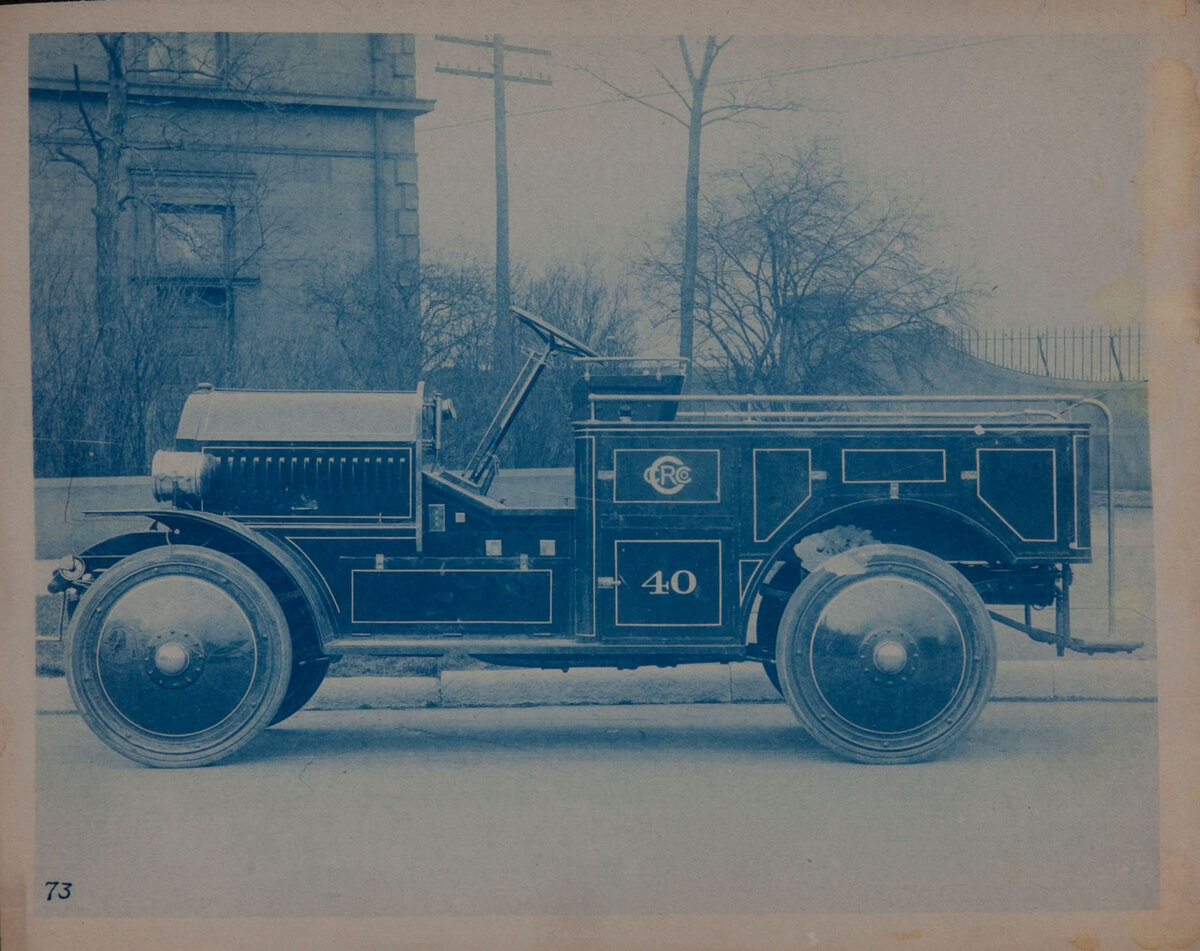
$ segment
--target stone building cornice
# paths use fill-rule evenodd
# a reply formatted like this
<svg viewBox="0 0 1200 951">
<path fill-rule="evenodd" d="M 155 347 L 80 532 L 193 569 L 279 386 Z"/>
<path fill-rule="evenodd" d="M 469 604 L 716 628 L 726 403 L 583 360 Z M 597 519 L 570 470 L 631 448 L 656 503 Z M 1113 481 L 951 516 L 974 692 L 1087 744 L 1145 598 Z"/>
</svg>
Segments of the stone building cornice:
<svg viewBox="0 0 1200 951">
<path fill-rule="evenodd" d="M 145 101 L 188 101 L 213 103 L 250 104 L 267 106 L 380 111 L 400 113 L 414 116 L 427 114 L 434 108 L 435 100 L 377 95 L 337 95 L 276 90 L 239 90 L 213 83 L 129 83 L 128 96 Z M 33 76 L 29 80 L 29 93 L 75 93 L 76 85 L 73 79 Z M 91 98 L 106 95 L 108 82 L 84 80 L 79 83 L 80 91 Z"/>
</svg>

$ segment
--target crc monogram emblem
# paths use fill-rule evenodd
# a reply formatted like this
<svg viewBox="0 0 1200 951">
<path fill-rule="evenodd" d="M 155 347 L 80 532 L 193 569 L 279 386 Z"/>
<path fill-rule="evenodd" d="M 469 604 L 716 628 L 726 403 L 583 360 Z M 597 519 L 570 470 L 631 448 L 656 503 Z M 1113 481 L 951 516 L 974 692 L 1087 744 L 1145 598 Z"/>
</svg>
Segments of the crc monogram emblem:
<svg viewBox="0 0 1200 951">
<path fill-rule="evenodd" d="M 643 479 L 659 493 L 665 495 L 673 495 L 682 490 L 692 479 L 692 470 L 679 458 L 669 455 L 664 455 L 656 459 L 643 473 Z"/>
</svg>

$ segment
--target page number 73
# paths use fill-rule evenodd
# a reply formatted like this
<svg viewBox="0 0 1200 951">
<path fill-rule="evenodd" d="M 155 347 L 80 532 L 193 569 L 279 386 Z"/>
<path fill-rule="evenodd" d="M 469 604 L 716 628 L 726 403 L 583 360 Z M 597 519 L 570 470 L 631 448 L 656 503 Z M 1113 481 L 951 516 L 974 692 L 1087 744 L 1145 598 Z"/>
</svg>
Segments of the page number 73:
<svg viewBox="0 0 1200 951">
<path fill-rule="evenodd" d="M 71 897 L 72 882 L 47 881 L 45 884 L 47 891 L 46 901 L 51 901 L 56 899 L 65 900 Z"/>
</svg>

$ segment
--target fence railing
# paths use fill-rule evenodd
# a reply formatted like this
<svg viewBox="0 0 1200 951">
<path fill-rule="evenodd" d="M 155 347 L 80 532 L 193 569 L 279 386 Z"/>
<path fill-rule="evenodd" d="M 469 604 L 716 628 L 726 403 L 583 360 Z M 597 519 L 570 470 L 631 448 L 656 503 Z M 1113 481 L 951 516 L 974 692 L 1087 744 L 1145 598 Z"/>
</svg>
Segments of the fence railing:
<svg viewBox="0 0 1200 951">
<path fill-rule="evenodd" d="M 956 334 L 956 345 L 971 356 L 1019 372 L 1065 380 L 1094 381 L 1140 381 L 1146 379 L 1142 366 L 1142 328 L 1113 329 L 1096 327 L 1086 328 L 965 330 Z"/>
</svg>

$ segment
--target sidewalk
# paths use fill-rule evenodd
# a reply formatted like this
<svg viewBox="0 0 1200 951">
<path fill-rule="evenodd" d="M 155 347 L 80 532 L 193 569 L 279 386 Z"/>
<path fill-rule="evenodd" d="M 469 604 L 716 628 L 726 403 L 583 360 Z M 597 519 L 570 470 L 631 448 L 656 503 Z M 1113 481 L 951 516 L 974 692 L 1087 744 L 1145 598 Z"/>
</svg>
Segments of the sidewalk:
<svg viewBox="0 0 1200 951">
<path fill-rule="evenodd" d="M 671 669 L 643 668 L 629 671 L 583 668 L 569 671 L 526 669 L 497 669 L 444 672 L 435 677 L 328 677 L 305 709 L 334 710 L 532 706 L 766 702 L 782 702 L 757 663 L 687 665 Z M 1061 660 L 1000 661 L 992 699 L 999 701 L 1030 700 L 1156 700 L 1156 664 L 1152 661 L 1093 658 L 1084 663 Z M 37 681 L 37 709 L 39 713 L 74 713 L 64 677 L 40 677 Z"/>
</svg>

